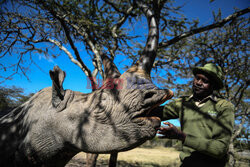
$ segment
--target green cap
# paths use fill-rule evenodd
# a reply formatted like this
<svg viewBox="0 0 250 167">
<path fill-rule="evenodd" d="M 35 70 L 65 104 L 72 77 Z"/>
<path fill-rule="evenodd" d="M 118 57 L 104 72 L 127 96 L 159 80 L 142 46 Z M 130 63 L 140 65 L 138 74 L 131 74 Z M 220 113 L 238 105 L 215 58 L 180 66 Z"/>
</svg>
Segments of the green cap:
<svg viewBox="0 0 250 167">
<path fill-rule="evenodd" d="M 221 69 L 222 68 L 212 63 L 207 63 L 209 64 L 204 65 L 204 67 L 197 67 L 193 68 L 193 73 L 194 75 L 198 73 L 203 73 L 207 74 L 216 82 L 215 87 L 216 85 L 215 89 L 222 89 L 224 87 L 223 82 L 223 77 L 224 79 L 223 73 Z"/>
</svg>

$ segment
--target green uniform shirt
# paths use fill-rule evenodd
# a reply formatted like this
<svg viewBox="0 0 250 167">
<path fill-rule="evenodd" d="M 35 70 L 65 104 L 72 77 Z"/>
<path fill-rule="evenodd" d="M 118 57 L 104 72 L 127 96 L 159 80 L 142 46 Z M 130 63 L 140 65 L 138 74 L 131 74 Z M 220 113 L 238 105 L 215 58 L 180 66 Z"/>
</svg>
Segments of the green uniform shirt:
<svg viewBox="0 0 250 167">
<path fill-rule="evenodd" d="M 217 164 L 216 166 L 223 166 L 228 149 L 229 144 L 232 133 L 234 122 L 234 108 L 233 104 L 229 102 L 224 99 L 213 96 L 208 97 L 204 101 L 199 103 L 195 102 L 191 95 L 191 97 L 182 97 L 164 106 L 163 115 L 163 120 L 179 118 L 181 126 L 181 130 L 187 135 L 185 140 L 183 143 L 183 149 L 180 155 L 180 158 L 184 165 L 190 162 L 192 163 L 192 166 L 208 166 L 212 165 Z"/>
</svg>

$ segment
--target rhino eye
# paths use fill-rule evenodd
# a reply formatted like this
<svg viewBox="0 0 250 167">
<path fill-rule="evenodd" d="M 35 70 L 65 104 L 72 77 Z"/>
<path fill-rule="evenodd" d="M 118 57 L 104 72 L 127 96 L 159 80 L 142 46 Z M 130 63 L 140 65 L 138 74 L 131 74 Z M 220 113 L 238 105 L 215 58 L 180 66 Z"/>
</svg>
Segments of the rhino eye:
<svg viewBox="0 0 250 167">
<path fill-rule="evenodd" d="M 152 98 L 155 93 L 153 92 L 149 92 L 145 94 L 145 99 Z"/>
</svg>

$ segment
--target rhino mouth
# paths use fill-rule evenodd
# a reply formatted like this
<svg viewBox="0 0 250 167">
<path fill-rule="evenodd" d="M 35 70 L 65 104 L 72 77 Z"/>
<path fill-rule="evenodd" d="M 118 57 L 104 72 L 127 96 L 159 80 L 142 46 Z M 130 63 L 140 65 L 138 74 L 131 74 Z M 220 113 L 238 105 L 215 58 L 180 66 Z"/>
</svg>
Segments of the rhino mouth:
<svg viewBox="0 0 250 167">
<path fill-rule="evenodd" d="M 154 110 L 155 108 L 159 106 L 166 101 L 172 98 L 173 96 L 173 92 L 170 90 L 168 90 L 167 94 L 166 94 L 161 98 L 156 100 L 154 104 L 150 105 L 150 107 L 143 110 L 142 111 L 141 113 L 134 118 L 134 122 L 136 122 L 140 124 L 141 122 L 145 122 L 147 124 L 151 126 L 156 130 L 157 129 L 161 126 L 161 121 L 160 117 L 161 115 L 161 111 Z"/>
<path fill-rule="evenodd" d="M 152 114 L 152 110 L 159 106 L 165 102 L 173 97 L 173 92 L 170 90 L 168 90 L 168 93 L 161 98 L 156 104 L 152 105 L 152 107 L 148 110 L 146 115 L 148 115 Z"/>
</svg>

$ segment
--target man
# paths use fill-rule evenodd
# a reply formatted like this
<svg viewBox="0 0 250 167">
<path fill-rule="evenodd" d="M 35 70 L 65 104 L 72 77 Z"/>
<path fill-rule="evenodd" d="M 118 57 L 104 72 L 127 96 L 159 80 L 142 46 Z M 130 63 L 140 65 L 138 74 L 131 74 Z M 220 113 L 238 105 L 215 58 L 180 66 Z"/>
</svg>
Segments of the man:
<svg viewBox="0 0 250 167">
<path fill-rule="evenodd" d="M 181 126 L 181 130 L 178 129 L 173 125 L 167 122 L 165 127 L 160 127 L 158 133 L 162 135 L 161 138 L 177 139 L 182 141 L 183 147 L 180 157 L 182 163 L 181 167 L 221 167 L 225 166 L 227 159 L 227 154 L 230 138 L 232 134 L 234 122 L 234 108 L 233 104 L 218 96 L 215 92 L 222 88 L 223 88 L 223 76 L 221 68 L 211 63 L 209 63 L 202 67 L 197 67 L 193 69 L 194 78 L 193 83 L 193 93 L 191 96 L 181 97 L 166 105 L 162 109 L 163 111 L 162 120 L 165 120 L 179 118 Z"/>
</svg>

